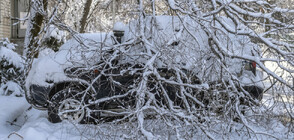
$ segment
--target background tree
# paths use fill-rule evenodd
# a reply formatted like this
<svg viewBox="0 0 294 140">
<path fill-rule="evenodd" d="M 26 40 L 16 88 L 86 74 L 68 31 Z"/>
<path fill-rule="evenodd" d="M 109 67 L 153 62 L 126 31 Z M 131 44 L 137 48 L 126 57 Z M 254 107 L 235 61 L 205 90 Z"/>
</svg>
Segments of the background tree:
<svg viewBox="0 0 294 140">
<path fill-rule="evenodd" d="M 83 33 L 85 32 L 86 20 L 87 22 L 88 17 L 92 2 L 92 0 L 87 0 L 84 7 L 83 15 L 80 22 L 80 32 Z"/>
</svg>

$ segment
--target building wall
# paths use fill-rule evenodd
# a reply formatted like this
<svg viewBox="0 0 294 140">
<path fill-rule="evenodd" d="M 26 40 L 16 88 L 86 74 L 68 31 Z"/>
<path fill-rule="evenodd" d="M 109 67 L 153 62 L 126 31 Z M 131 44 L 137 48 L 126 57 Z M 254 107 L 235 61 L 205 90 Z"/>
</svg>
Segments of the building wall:
<svg viewBox="0 0 294 140">
<path fill-rule="evenodd" d="M 1 0 L 0 3 L 0 38 L 1 38 L 5 37 L 10 38 L 11 34 L 10 16 L 11 15 L 10 12 L 11 5 L 10 0 Z"/>
</svg>

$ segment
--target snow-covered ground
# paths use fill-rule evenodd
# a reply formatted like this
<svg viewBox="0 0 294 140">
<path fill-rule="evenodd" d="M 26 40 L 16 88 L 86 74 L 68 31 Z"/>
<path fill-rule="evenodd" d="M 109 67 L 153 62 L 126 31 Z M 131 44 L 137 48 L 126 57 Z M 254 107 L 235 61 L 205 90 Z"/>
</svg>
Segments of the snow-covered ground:
<svg viewBox="0 0 294 140">
<path fill-rule="evenodd" d="M 24 97 L 4 96 L 0 96 L 0 140 L 62 140 L 98 139 L 124 139 L 126 135 L 130 133 L 135 130 L 130 129 L 122 124 L 118 124 L 115 128 L 106 124 L 94 125 L 90 125 L 74 124 L 70 122 L 64 122 L 55 124 L 51 123 L 47 120 L 47 111 L 40 111 L 30 107 L 30 106 L 26 101 Z M 230 136 L 224 136 L 223 138 L 218 136 L 214 137 L 217 139 L 229 138 L 230 139 L 275 139 L 274 137 L 281 139 L 289 139 L 289 140 L 294 138 L 294 134 L 288 133 L 286 132 L 287 130 L 283 123 L 273 120 L 266 120 L 265 124 L 262 126 L 257 125 L 253 127 L 254 131 L 259 132 L 267 135 L 261 135 L 251 136 L 246 132 L 230 133 L 229 131 Z M 236 129 L 244 127 L 236 122 L 228 124 L 228 126 L 232 126 Z M 149 125 L 151 126 L 160 125 L 159 121 L 154 120 L 147 122 L 154 125 Z M 206 138 L 201 134 L 195 134 L 192 138 L 201 139 Z M 269 95 L 265 95 L 263 102 L 267 102 Z M 156 137 L 159 139 L 168 139 L 173 137 L 166 137 Z M 212 126 L 218 127 L 222 122 L 219 124 L 213 124 Z M 159 130 L 159 134 L 165 133 L 160 131 L 167 131 L 165 130 Z M 153 128 L 157 129 L 157 126 Z M 158 126 L 159 129 L 162 126 Z M 270 135 L 275 137 L 268 136 Z"/>
<path fill-rule="evenodd" d="M 121 128 L 122 132 L 111 131 L 111 129 L 117 129 L 105 124 L 100 125 L 86 124 L 74 124 L 70 122 L 66 121 L 60 123 L 54 124 L 48 121 L 47 116 L 47 111 L 43 111 L 37 110 L 31 107 L 27 102 L 24 97 L 4 96 L 0 95 L 0 140 L 65 140 L 98 139 L 118 139 L 123 137 L 125 131 Z M 125 127 L 121 125 L 117 127 Z"/>
<path fill-rule="evenodd" d="M 0 94 L 0 139 L 3 140 L 22 140 L 20 139 L 27 140 L 54 140 L 67 139 L 76 140 L 74 139 L 80 140 L 83 135 L 78 132 L 77 126 L 68 122 L 61 123 L 55 124 L 50 123 L 47 119 L 47 111 L 40 111 L 30 107 L 30 106 L 27 102 L 24 97 L 2 96 Z M 81 128 L 84 125 L 80 125 Z"/>
<path fill-rule="evenodd" d="M 1 138 L 5 136 L 11 132 L 16 131 L 19 129 L 24 122 L 24 120 L 15 120 L 18 116 L 22 116 L 25 109 L 29 108 L 29 104 L 26 102 L 25 98 L 16 97 L 8 96 L 2 96 L 0 95 L 0 137 Z M 19 118 L 23 118 L 21 117 L 19 117 Z M 11 125 L 12 124 L 14 125 Z"/>
</svg>

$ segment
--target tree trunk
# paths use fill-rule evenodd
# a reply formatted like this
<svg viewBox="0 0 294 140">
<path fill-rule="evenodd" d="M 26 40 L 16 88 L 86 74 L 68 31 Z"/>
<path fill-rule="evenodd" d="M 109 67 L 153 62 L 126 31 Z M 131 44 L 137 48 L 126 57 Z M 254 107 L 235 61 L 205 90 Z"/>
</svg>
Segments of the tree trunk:
<svg viewBox="0 0 294 140">
<path fill-rule="evenodd" d="M 80 22 L 80 33 L 84 33 L 85 31 L 86 22 L 87 20 L 90 9 L 92 2 L 92 0 L 87 0 L 85 4 L 82 18 Z"/>
<path fill-rule="evenodd" d="M 28 58 L 32 56 L 37 57 L 38 52 L 37 54 L 36 48 L 38 47 L 37 35 L 38 36 L 41 29 L 42 23 L 44 18 L 42 14 L 39 12 L 46 12 L 47 6 L 47 0 L 35 0 L 37 1 L 33 1 L 31 7 L 30 12 L 30 16 L 28 24 L 28 27 L 26 31 L 26 34 L 24 46 L 24 55 Z M 40 6 L 44 7 L 40 10 Z"/>
</svg>

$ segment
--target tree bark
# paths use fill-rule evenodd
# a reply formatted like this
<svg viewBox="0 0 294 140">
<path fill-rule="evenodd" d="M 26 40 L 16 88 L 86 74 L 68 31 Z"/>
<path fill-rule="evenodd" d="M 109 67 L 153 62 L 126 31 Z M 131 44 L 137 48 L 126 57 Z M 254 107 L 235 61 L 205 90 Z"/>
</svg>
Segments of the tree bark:
<svg viewBox="0 0 294 140">
<path fill-rule="evenodd" d="M 92 0 L 87 0 L 85 4 L 82 18 L 80 22 L 80 33 L 85 33 L 85 29 L 88 16 L 92 2 Z"/>
<path fill-rule="evenodd" d="M 31 56 L 37 57 L 37 53 L 36 49 L 38 46 L 37 40 L 36 39 L 41 29 L 42 24 L 44 17 L 41 13 L 42 12 L 46 12 L 47 6 L 47 0 L 37 0 L 32 3 L 30 11 L 30 16 L 28 26 L 26 33 L 25 41 L 24 46 L 24 56 L 25 54 L 28 59 Z M 40 6 L 44 7 L 40 10 Z"/>
</svg>

